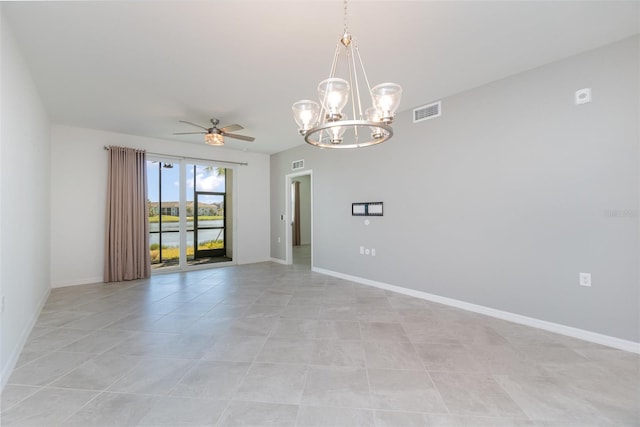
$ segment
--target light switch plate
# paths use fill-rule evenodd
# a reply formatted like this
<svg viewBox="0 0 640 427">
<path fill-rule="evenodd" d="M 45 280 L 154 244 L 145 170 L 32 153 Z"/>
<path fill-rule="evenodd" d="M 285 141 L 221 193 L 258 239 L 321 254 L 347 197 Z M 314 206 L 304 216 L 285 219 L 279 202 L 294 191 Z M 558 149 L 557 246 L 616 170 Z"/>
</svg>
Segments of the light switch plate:
<svg viewBox="0 0 640 427">
<path fill-rule="evenodd" d="M 581 286 L 590 287 L 591 285 L 591 274 L 589 273 L 580 273 L 579 278 L 579 282 Z"/>
</svg>

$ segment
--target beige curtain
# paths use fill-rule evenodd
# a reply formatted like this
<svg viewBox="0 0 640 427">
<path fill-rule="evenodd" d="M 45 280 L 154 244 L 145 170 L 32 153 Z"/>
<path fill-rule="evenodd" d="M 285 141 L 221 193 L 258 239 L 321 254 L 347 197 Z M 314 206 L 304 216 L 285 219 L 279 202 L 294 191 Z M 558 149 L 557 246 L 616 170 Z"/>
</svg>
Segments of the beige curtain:
<svg viewBox="0 0 640 427">
<path fill-rule="evenodd" d="M 292 241 L 293 246 L 299 246 L 301 243 L 301 237 L 300 214 L 300 181 L 293 181 L 294 201 L 294 220 L 292 226 L 293 226 Z"/>
<path fill-rule="evenodd" d="M 146 159 L 146 151 L 114 146 L 109 146 L 109 150 L 105 248 L 104 269 L 104 282 L 112 282 L 150 277 L 151 271 L 150 262 L 147 211 L 147 194 Z"/>
</svg>

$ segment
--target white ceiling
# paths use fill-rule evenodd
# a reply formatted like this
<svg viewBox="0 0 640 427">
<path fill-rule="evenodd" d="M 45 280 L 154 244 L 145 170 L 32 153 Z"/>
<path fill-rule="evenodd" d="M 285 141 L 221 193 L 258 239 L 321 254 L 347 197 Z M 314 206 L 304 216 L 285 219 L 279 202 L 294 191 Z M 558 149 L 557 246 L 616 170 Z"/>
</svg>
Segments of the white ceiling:
<svg viewBox="0 0 640 427">
<path fill-rule="evenodd" d="M 315 99 L 317 83 L 328 76 L 335 46 L 343 26 L 343 1 L 320 1 L 221 0 L 205 1 L 2 2 L 2 9 L 31 68 L 42 97 L 54 123 L 198 144 L 204 144 L 200 135 L 176 137 L 171 133 L 193 130 L 179 119 L 206 125 L 211 117 L 218 117 L 222 124 L 239 123 L 246 128 L 238 133 L 257 137 L 254 143 L 226 139 L 226 147 L 266 153 L 278 152 L 304 143 L 298 135 L 291 113 L 291 104 L 299 99 Z M 404 88 L 401 110 L 406 110 L 471 88 L 639 33 L 640 1 L 350 1 L 348 24 L 359 46 L 371 85 L 392 80 Z"/>
</svg>

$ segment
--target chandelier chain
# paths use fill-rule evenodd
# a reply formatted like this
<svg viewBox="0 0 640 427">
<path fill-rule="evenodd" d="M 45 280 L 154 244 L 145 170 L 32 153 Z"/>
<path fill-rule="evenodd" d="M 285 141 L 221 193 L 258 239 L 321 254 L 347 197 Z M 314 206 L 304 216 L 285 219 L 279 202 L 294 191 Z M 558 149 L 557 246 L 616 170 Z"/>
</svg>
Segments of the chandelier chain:
<svg viewBox="0 0 640 427">
<path fill-rule="evenodd" d="M 344 0 L 344 28 L 345 34 L 348 30 L 347 19 L 347 0 Z"/>
</svg>

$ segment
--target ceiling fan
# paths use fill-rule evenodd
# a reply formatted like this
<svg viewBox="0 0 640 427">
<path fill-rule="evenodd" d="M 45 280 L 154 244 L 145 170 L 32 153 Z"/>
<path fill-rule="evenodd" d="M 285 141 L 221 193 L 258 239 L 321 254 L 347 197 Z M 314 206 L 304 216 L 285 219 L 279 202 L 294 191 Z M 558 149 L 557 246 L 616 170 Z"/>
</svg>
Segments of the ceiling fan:
<svg viewBox="0 0 640 427">
<path fill-rule="evenodd" d="M 174 133 L 174 135 L 199 134 L 205 134 L 205 142 L 210 145 L 219 146 L 224 145 L 224 137 L 227 137 L 244 141 L 252 142 L 256 139 L 253 137 L 229 133 L 244 129 L 243 127 L 237 124 L 233 124 L 218 128 L 219 120 L 214 118 L 210 119 L 212 127 L 208 128 L 191 122 L 181 120 L 179 121 L 202 129 L 204 131 L 192 132 L 184 132 Z"/>
</svg>

